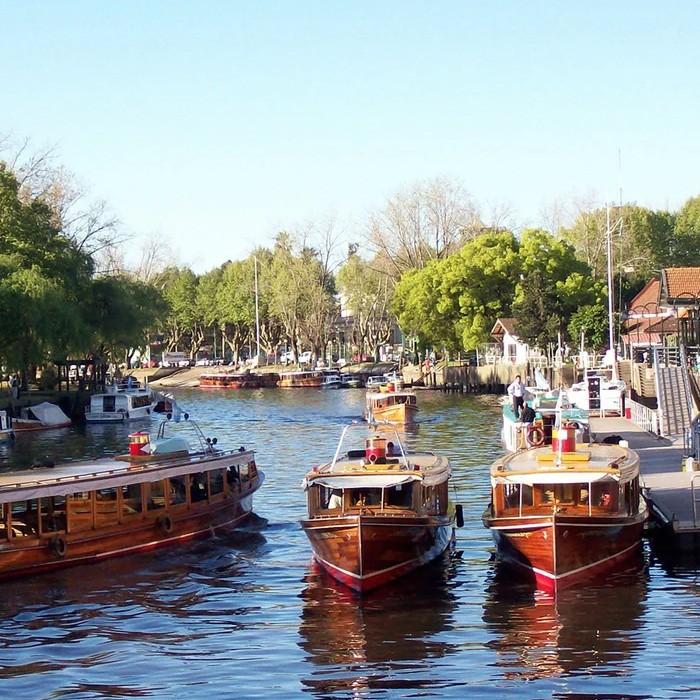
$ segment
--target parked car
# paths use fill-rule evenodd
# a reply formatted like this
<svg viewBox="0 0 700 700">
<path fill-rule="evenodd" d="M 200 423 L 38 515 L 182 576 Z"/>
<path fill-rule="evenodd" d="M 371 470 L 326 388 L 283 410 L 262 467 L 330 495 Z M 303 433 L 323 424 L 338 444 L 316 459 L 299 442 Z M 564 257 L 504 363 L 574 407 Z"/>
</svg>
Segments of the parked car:
<svg viewBox="0 0 700 700">
<path fill-rule="evenodd" d="M 302 364 L 308 364 L 311 362 L 312 358 L 312 352 L 310 351 L 304 351 L 299 357 L 299 363 Z"/>
</svg>

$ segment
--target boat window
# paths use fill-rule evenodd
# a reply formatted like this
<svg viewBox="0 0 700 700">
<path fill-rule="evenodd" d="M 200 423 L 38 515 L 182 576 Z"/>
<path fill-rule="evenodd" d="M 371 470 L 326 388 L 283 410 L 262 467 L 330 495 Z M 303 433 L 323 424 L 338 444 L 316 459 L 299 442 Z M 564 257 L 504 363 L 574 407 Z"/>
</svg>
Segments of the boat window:
<svg viewBox="0 0 700 700">
<path fill-rule="evenodd" d="M 152 511 L 160 509 L 165 507 L 165 481 L 163 480 L 156 481 L 144 484 L 146 498 L 147 510 Z"/>
<path fill-rule="evenodd" d="M 42 533 L 62 532 L 66 532 L 66 500 L 65 496 L 55 496 L 41 499 L 40 503 L 41 507 L 41 527 Z"/>
<path fill-rule="evenodd" d="M 103 402 L 102 411 L 105 412 L 114 412 L 116 407 L 115 406 L 115 401 L 116 397 L 113 395 L 110 395 L 102 397 L 102 404 Z"/>
<path fill-rule="evenodd" d="M 143 395 L 141 396 L 132 396 L 132 408 L 138 408 L 151 405 L 151 398 L 147 395 Z"/>
<path fill-rule="evenodd" d="M 233 465 L 228 467 L 226 475 L 226 478 L 231 491 L 240 489 L 240 485 L 241 479 L 239 469 L 237 465 Z"/>
<path fill-rule="evenodd" d="M 363 489 L 351 489 L 351 504 L 356 507 L 370 507 L 375 506 L 379 507 L 381 503 L 382 490 L 378 488 L 367 488 Z"/>
<path fill-rule="evenodd" d="M 618 488 L 616 482 L 597 482 L 592 485 L 591 506 L 609 512 L 616 512 L 618 509 Z"/>
<path fill-rule="evenodd" d="M 98 527 L 112 524 L 117 522 L 118 518 L 117 489 L 116 486 L 111 488 L 99 489 L 95 491 L 95 525 Z"/>
<path fill-rule="evenodd" d="M 67 501 L 68 523 L 68 532 L 74 532 L 91 529 L 93 528 L 93 522 L 92 496 L 91 492 L 80 492 L 68 496 Z"/>
<path fill-rule="evenodd" d="M 407 484 L 399 484 L 393 487 L 386 488 L 384 492 L 386 506 L 404 508 L 411 508 L 413 504 L 413 489 L 411 483 Z"/>
<path fill-rule="evenodd" d="M 209 492 L 211 496 L 223 493 L 224 487 L 224 471 L 222 468 L 217 470 L 213 470 L 209 472 Z"/>
<path fill-rule="evenodd" d="M 333 489 L 326 487 L 320 487 L 322 508 L 330 510 L 335 510 L 342 509 L 343 503 L 343 491 L 340 489 Z"/>
<path fill-rule="evenodd" d="M 20 537 L 37 536 L 39 533 L 38 513 L 36 500 L 29 500 L 16 502 L 11 504 L 11 531 L 14 538 Z"/>
<path fill-rule="evenodd" d="M 121 486 L 122 517 L 126 517 L 141 514 L 142 510 L 142 494 L 141 484 L 130 484 Z"/>
<path fill-rule="evenodd" d="M 240 477 L 241 481 L 245 481 L 249 480 L 250 477 L 249 472 L 249 467 L 247 463 L 245 464 L 240 465 L 239 470 Z"/>
<path fill-rule="evenodd" d="M 208 483 L 206 474 L 202 473 L 192 475 L 191 480 L 190 488 L 191 502 L 193 503 L 205 501 L 208 499 Z"/>
<path fill-rule="evenodd" d="M 169 505 L 172 506 L 186 504 L 187 500 L 188 485 L 188 478 L 187 474 L 182 476 L 174 477 L 169 478 Z"/>
</svg>

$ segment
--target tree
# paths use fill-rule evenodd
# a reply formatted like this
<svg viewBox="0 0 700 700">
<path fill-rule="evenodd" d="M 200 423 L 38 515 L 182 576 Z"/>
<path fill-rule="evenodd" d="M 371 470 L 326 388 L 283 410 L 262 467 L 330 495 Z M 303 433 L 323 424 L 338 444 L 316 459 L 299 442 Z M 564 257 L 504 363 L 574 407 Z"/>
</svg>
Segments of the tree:
<svg viewBox="0 0 700 700">
<path fill-rule="evenodd" d="M 574 344 L 583 336 L 588 347 L 592 347 L 597 352 L 608 344 L 609 321 L 607 308 L 601 303 L 583 305 L 574 312 L 568 325 L 569 337 Z"/>
<path fill-rule="evenodd" d="M 345 264 L 338 273 L 338 282 L 345 304 L 352 314 L 353 324 L 353 344 L 358 346 L 363 352 L 367 350 L 375 359 L 379 360 L 379 347 L 390 340 L 392 327 L 393 316 L 390 312 L 390 303 L 393 296 L 392 283 L 388 275 L 381 272 L 363 259 L 352 250 Z"/>
<path fill-rule="evenodd" d="M 686 201 L 676 217 L 671 246 L 670 257 L 673 265 L 680 266 L 695 266 L 700 265 L 700 195 Z"/>
<path fill-rule="evenodd" d="M 383 210 L 372 215 L 369 224 L 369 242 L 372 249 L 389 264 L 392 276 L 397 279 L 405 272 L 412 269 L 423 269 L 431 260 L 445 258 L 481 229 L 481 225 L 475 204 L 461 185 L 445 178 L 437 178 L 430 181 L 419 183 L 408 189 L 398 193 L 389 199 Z"/>
<path fill-rule="evenodd" d="M 197 326 L 200 322 L 196 304 L 198 277 L 188 268 L 171 267 L 166 269 L 155 278 L 155 286 L 161 290 L 169 311 L 163 322 L 163 330 L 165 337 L 165 344 L 168 351 L 176 350 L 181 344 L 189 349 L 190 355 L 194 356 L 197 349 L 192 341 L 197 334 Z"/>
<path fill-rule="evenodd" d="M 520 256 L 521 276 L 516 286 L 513 310 L 517 323 L 519 335 L 531 344 L 544 348 L 560 333 L 566 336 L 568 320 L 580 306 L 600 302 L 603 288 L 601 284 L 594 281 L 589 267 L 576 258 L 574 247 L 542 230 L 528 230 L 523 233 L 520 244 Z"/>
<path fill-rule="evenodd" d="M 248 339 L 255 322 L 254 276 L 253 261 L 249 258 L 248 260 L 231 262 L 224 267 L 216 295 L 216 313 L 218 321 L 223 332 L 222 336 L 232 353 L 234 362 L 238 362 L 241 349 Z"/>
</svg>

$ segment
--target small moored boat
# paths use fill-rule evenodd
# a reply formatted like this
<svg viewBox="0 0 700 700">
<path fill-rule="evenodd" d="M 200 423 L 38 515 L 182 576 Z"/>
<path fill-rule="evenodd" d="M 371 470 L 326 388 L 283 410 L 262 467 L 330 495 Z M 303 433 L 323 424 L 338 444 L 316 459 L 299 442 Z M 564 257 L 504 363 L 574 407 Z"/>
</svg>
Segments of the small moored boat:
<svg viewBox="0 0 700 700">
<path fill-rule="evenodd" d="M 260 386 L 259 378 L 255 374 L 248 372 L 235 373 L 217 372 L 215 373 L 206 373 L 201 375 L 199 381 L 200 388 L 215 388 L 238 389 L 254 389 Z"/>
<path fill-rule="evenodd" d="M 295 371 L 280 373 L 278 384 L 279 388 L 317 388 L 322 386 L 324 382 L 324 375 L 322 370 L 297 370 Z"/>
<path fill-rule="evenodd" d="M 57 405 L 45 402 L 39 404 L 27 407 L 21 409 L 20 417 L 12 419 L 12 429 L 15 433 L 71 427 L 71 420 Z"/>
<path fill-rule="evenodd" d="M 411 423 L 415 421 L 418 410 L 416 393 L 411 390 L 397 389 L 393 383 L 389 383 L 385 389 L 379 390 L 367 390 L 366 395 L 365 419 L 369 422 L 386 422 L 398 424 Z"/>
<path fill-rule="evenodd" d="M 156 408 L 156 403 L 150 389 L 137 387 L 131 388 L 125 385 L 119 386 L 115 385 L 108 388 L 107 393 L 95 394 L 91 396 L 89 409 L 85 414 L 85 420 L 89 423 L 101 423 L 124 422 L 148 418 Z"/>
<path fill-rule="evenodd" d="M 341 453 L 348 431 L 345 427 L 332 461 L 307 473 L 304 482 L 308 505 L 308 518 L 300 522 L 311 543 L 314 558 L 333 577 L 356 591 L 363 592 L 379 587 L 437 558 L 448 548 L 454 531 L 455 511 L 450 505 L 448 495 L 450 468 L 447 458 L 429 452 L 407 453 L 394 430 L 393 441 L 378 435 L 366 439 L 364 448 Z"/>
<path fill-rule="evenodd" d="M 162 424 L 156 439 L 152 440 L 147 432 L 132 433 L 128 455 L 105 459 L 70 463 L 53 467 L 0 474 L 0 578 L 28 575 L 75 564 L 85 563 L 207 536 L 214 530 L 233 529 L 251 513 L 254 493 L 261 487 L 264 476 L 256 467 L 253 451 L 223 451 L 215 447 L 216 440 L 205 439 L 198 430 L 199 449 L 191 451 L 187 440 L 179 436 L 165 437 Z"/>
<path fill-rule="evenodd" d="M 502 559 L 529 570 L 540 587 L 552 591 L 566 587 L 616 566 L 639 548 L 647 513 L 646 503 L 639 492 L 639 456 L 624 445 L 589 444 L 576 445 L 574 428 L 563 426 L 555 430 L 552 446 L 527 449 L 510 454 L 495 462 L 491 469 L 492 501 L 483 516 L 484 526 L 490 528 Z"/>
</svg>

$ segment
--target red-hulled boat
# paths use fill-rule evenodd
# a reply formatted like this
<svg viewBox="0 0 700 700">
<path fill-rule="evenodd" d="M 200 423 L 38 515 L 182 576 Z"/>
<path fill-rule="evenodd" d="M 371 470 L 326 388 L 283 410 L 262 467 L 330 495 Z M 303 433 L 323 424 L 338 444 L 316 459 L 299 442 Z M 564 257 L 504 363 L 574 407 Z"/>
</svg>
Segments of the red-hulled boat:
<svg viewBox="0 0 700 700">
<path fill-rule="evenodd" d="M 257 388 L 261 385 L 259 379 L 255 374 L 247 372 L 237 373 L 216 372 L 214 373 L 207 373 L 200 376 L 199 384 L 200 388 L 215 388 L 238 389 L 252 389 Z"/>
<path fill-rule="evenodd" d="M 483 516 L 484 525 L 491 530 L 502 558 L 530 571 L 539 587 L 554 592 L 616 567 L 639 548 L 647 512 L 646 504 L 639 491 L 639 456 L 625 445 L 575 444 L 575 429 L 564 426 L 556 431 L 552 446 L 534 448 L 510 454 L 495 462 L 491 469 L 492 501 Z"/>
<path fill-rule="evenodd" d="M 331 576 L 358 592 L 365 592 L 381 586 L 438 557 L 448 548 L 454 531 L 455 513 L 449 504 L 448 493 L 450 466 L 447 458 L 427 452 L 419 453 L 406 453 L 397 435 L 393 434 L 393 441 L 378 435 L 368 438 L 363 449 L 340 452 L 349 428 L 345 428 L 333 461 L 307 473 L 304 481 L 308 505 L 308 518 L 300 522 L 311 543 L 314 557 Z"/>
</svg>

